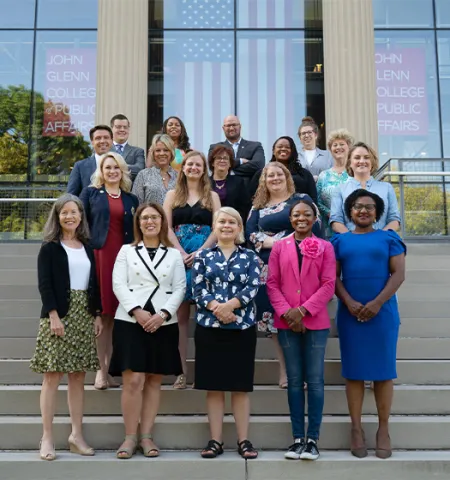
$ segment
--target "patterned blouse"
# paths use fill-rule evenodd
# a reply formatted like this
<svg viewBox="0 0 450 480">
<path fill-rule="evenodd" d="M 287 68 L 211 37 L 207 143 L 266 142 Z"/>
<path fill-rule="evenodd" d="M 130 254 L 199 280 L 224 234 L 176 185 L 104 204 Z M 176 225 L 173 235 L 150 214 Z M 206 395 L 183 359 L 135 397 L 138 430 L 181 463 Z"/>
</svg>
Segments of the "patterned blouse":
<svg viewBox="0 0 450 480">
<path fill-rule="evenodd" d="M 349 177 L 348 173 L 345 171 L 339 174 L 331 168 L 320 173 L 317 183 L 318 207 L 322 216 L 326 229 L 326 233 L 327 237 L 332 237 L 333 232 L 329 224 L 330 213 L 331 209 L 331 202 L 333 194 L 336 191 L 340 184 L 345 183 Z"/>
<path fill-rule="evenodd" d="M 202 250 L 196 255 L 192 270 L 193 282 L 193 296 L 198 307 L 196 318 L 197 323 L 204 327 L 244 330 L 255 325 L 255 311 L 253 300 L 257 293 L 260 283 L 260 260 L 254 252 L 239 246 L 227 261 L 219 246 Z M 223 324 L 206 308 L 209 302 L 216 300 L 222 304 L 233 298 L 238 298 L 241 304 L 241 308 L 234 310 L 236 321 L 228 324 Z"/>
<path fill-rule="evenodd" d="M 169 178 L 168 187 L 166 188 L 160 173 L 160 168 L 156 166 L 152 166 L 152 167 L 141 170 L 138 174 L 133 184 L 132 193 L 136 195 L 139 201 L 139 204 L 153 202 L 162 205 L 164 202 L 167 192 L 175 188 L 178 173 L 171 167 L 169 167 L 168 172 Z"/>
</svg>

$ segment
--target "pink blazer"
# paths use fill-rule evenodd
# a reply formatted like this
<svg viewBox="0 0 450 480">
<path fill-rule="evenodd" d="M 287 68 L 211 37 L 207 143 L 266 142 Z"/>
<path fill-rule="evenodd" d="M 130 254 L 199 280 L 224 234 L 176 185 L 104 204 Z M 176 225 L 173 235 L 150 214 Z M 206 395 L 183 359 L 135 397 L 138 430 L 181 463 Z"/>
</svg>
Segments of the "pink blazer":
<svg viewBox="0 0 450 480">
<path fill-rule="evenodd" d="M 274 327 L 281 329 L 289 328 L 286 322 L 280 318 L 288 309 L 302 306 L 310 313 L 304 317 L 304 325 L 311 330 L 318 330 L 330 328 L 330 320 L 326 306 L 333 296 L 335 290 L 336 270 L 336 263 L 334 250 L 331 243 L 313 236 L 323 247 L 323 251 L 315 258 L 303 254 L 301 275 L 298 266 L 297 248 L 293 233 L 287 237 L 275 243 L 270 255 L 268 267 L 267 290 L 270 301 L 275 312 L 274 319 Z"/>
</svg>

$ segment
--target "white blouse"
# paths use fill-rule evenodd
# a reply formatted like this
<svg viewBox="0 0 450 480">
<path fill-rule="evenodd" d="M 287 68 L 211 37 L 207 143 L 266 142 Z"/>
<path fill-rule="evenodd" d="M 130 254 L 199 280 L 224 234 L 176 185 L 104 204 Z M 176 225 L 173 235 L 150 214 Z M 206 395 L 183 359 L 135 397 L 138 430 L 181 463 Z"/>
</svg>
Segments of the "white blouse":
<svg viewBox="0 0 450 480">
<path fill-rule="evenodd" d="M 68 258 L 70 281 L 70 286 L 72 290 L 87 290 L 89 282 L 91 263 L 84 247 L 76 249 L 68 246 L 61 242 L 61 243 L 67 254 Z"/>
</svg>

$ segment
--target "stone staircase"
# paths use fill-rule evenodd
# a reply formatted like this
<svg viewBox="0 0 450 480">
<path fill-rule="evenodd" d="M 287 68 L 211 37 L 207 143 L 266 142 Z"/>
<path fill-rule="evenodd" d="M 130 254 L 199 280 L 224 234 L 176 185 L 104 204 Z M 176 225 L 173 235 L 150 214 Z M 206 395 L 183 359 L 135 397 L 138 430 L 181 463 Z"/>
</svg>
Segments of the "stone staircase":
<svg viewBox="0 0 450 480">
<path fill-rule="evenodd" d="M 316 479 L 344 479 L 362 474 L 366 480 L 385 479 L 414 480 L 428 476 L 436 480 L 450 479 L 450 244 L 410 244 L 407 260 L 407 280 L 399 293 L 402 324 L 398 352 L 398 372 L 391 424 L 392 444 L 396 451 L 391 460 L 381 461 L 372 454 L 364 460 L 354 459 L 349 452 L 349 422 L 343 380 L 340 375 L 339 347 L 337 338 L 330 338 L 327 349 L 325 406 L 320 445 L 322 454 L 319 462 L 307 463 L 284 460 L 282 452 L 291 440 L 286 392 L 277 388 L 277 367 L 271 340 L 258 338 L 255 391 L 252 395 L 251 439 L 261 451 L 259 460 L 244 462 L 233 450 L 214 460 L 202 460 L 197 453 L 209 438 L 204 393 L 192 390 L 173 391 L 168 378 L 163 390 L 160 413 L 154 433 L 158 445 L 166 451 L 158 459 L 150 460 L 138 455 L 128 462 L 117 460 L 110 450 L 116 449 L 123 437 L 123 426 L 120 414 L 120 389 L 98 392 L 88 385 L 85 400 L 85 437 L 99 451 L 94 458 L 84 458 L 66 453 L 70 425 L 66 402 L 66 385 L 61 386 L 55 429 L 56 448 L 63 450 L 53 463 L 41 461 L 36 453 L 42 428 L 39 411 L 40 376 L 28 370 L 29 359 L 34 349 L 40 304 L 36 283 L 36 260 L 39 244 L 0 244 L 0 480 L 37 480 L 68 479 L 110 480 L 126 478 L 173 479 L 297 479 L 301 474 L 314 475 Z M 373 448 L 376 429 L 375 405 L 372 391 L 367 390 L 364 412 L 364 424 L 369 447 Z M 235 449 L 236 436 L 232 418 L 226 417 L 223 438 L 229 450 Z M 91 375 L 86 382 L 92 386 L 93 379 Z"/>
</svg>

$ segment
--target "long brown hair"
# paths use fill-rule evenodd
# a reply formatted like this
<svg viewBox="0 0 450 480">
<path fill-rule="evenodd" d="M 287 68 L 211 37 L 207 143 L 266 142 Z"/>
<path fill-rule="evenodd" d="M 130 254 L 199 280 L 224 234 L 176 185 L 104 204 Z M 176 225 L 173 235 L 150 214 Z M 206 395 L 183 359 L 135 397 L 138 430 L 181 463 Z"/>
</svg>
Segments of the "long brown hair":
<svg viewBox="0 0 450 480">
<path fill-rule="evenodd" d="M 161 216 L 161 229 L 159 235 L 159 241 L 166 247 L 173 247 L 173 245 L 170 241 L 168 235 L 168 221 L 163 209 L 159 204 L 155 203 L 143 203 L 138 207 L 134 216 L 133 222 L 134 234 L 134 242 L 131 244 L 134 246 L 143 241 L 143 235 L 142 231 L 140 227 L 140 218 L 143 211 L 148 208 L 152 208 L 158 212 Z"/>
<path fill-rule="evenodd" d="M 268 189 L 266 184 L 267 172 L 269 168 L 277 167 L 282 170 L 284 174 L 286 179 L 287 189 L 287 195 L 292 196 L 295 192 L 295 185 L 291 174 L 287 168 L 281 163 L 274 161 L 276 162 L 271 162 L 264 167 L 260 178 L 257 190 L 253 199 L 253 208 L 260 209 L 266 207 L 270 199 L 270 193 Z"/>
<path fill-rule="evenodd" d="M 174 191 L 174 202 L 171 208 L 184 207 L 187 203 L 189 193 L 187 183 L 187 179 L 184 171 L 184 167 L 187 161 L 193 157 L 198 156 L 203 160 L 204 171 L 199 181 L 201 205 L 212 212 L 213 208 L 211 190 L 211 184 L 208 175 L 208 170 L 205 156 L 202 152 L 196 151 L 190 151 L 183 159 L 179 173 L 177 178 L 177 182 Z"/>
</svg>

